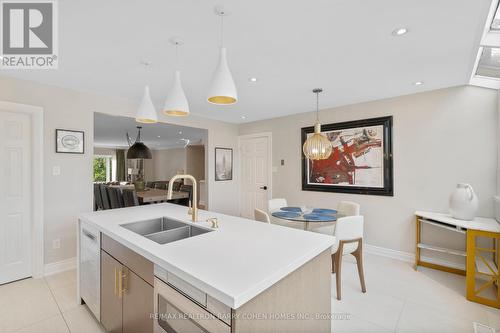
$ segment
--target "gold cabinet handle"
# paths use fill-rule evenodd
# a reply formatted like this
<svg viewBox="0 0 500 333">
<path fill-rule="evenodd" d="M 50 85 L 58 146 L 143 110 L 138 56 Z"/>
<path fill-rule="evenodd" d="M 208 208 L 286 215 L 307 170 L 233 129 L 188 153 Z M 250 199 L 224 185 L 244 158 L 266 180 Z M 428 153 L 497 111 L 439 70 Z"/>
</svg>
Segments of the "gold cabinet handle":
<svg viewBox="0 0 500 333">
<path fill-rule="evenodd" d="M 128 286 L 127 282 L 128 276 L 128 269 L 125 267 L 120 273 L 120 280 L 121 284 L 120 289 L 121 298 L 123 295 L 127 290 L 127 286 Z"/>
<path fill-rule="evenodd" d="M 118 271 L 116 267 L 114 269 L 114 295 L 117 295 L 118 293 Z"/>
<path fill-rule="evenodd" d="M 123 283 L 122 274 L 121 268 L 119 271 L 118 269 L 118 297 L 121 298 L 122 298 L 122 287 Z"/>
</svg>

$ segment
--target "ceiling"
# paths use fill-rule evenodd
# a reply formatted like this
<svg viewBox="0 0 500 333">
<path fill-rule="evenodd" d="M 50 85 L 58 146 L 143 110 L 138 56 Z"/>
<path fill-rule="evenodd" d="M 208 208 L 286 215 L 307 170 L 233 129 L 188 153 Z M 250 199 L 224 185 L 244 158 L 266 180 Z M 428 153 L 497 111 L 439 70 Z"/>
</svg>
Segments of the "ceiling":
<svg viewBox="0 0 500 333">
<path fill-rule="evenodd" d="M 311 90 L 316 87 L 324 88 L 319 107 L 324 108 L 373 100 L 468 83 L 491 0 L 443 0 L 437 1 L 391 0 L 364 1 L 360 0 L 307 0 L 300 1 L 278 0 L 238 0 L 206 1 L 195 0 L 141 1 L 103 0 L 69 1 L 59 1 L 59 70 L 2 71 L 7 75 L 90 92 L 127 98 L 139 103 L 145 84 L 149 84 L 155 106 L 160 109 L 172 80 L 175 67 L 175 49 L 167 40 L 178 35 L 185 43 L 180 50 L 182 81 L 193 114 L 234 123 L 240 123 L 315 110 L 315 98 Z M 220 20 L 212 10 L 217 3 L 232 13 L 225 20 L 225 43 L 228 50 L 228 61 L 238 89 L 239 102 L 231 106 L 217 106 L 206 103 L 206 94 L 218 57 Z M 390 33 L 398 27 L 408 27 L 409 33 L 397 38 Z M 140 60 L 152 61 L 146 70 Z M 257 77 L 259 82 L 249 83 L 249 77 Z M 425 82 L 419 86 L 412 85 L 417 81 Z"/>
<path fill-rule="evenodd" d="M 186 142 L 180 139 L 189 139 L 191 144 L 199 144 L 206 141 L 207 130 L 163 123 L 162 123 L 154 124 L 139 124 L 143 127 L 141 131 L 142 141 L 151 149 L 163 149 L 184 147 Z M 122 148 L 128 148 L 126 133 L 128 132 L 131 138 L 135 140 L 137 136 L 137 124 L 133 118 L 115 116 L 99 113 L 94 113 L 94 147 Z"/>
</svg>

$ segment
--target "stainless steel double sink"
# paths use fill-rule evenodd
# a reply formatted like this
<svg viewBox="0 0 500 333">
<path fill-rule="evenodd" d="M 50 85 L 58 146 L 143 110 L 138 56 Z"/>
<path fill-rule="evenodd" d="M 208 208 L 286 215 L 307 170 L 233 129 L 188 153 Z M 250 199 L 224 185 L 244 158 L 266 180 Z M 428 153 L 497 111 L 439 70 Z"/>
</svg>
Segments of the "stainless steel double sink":
<svg viewBox="0 0 500 333">
<path fill-rule="evenodd" d="M 122 227 L 145 237 L 159 244 L 165 244 L 177 241 L 183 239 L 203 234 L 212 231 L 165 217 L 159 218 L 130 223 L 121 225 Z"/>
</svg>

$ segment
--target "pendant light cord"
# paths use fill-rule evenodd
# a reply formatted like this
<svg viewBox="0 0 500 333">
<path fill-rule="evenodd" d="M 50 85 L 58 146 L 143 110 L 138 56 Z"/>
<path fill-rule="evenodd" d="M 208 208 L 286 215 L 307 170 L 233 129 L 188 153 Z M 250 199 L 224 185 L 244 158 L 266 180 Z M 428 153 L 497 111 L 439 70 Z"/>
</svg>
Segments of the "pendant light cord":
<svg viewBox="0 0 500 333">
<path fill-rule="evenodd" d="M 179 42 L 175 42 L 176 50 L 176 70 L 179 70 Z"/>
<path fill-rule="evenodd" d="M 224 12 L 222 12 L 221 15 L 221 32 L 220 30 L 221 38 L 221 48 L 225 47 L 224 46 Z"/>
<path fill-rule="evenodd" d="M 317 123 L 319 123 L 319 92 L 316 92 L 317 102 L 316 119 Z"/>
<path fill-rule="evenodd" d="M 136 142 L 141 142 L 141 128 L 142 128 L 141 126 L 137 126 L 138 130 L 138 134 L 136 140 Z"/>
</svg>

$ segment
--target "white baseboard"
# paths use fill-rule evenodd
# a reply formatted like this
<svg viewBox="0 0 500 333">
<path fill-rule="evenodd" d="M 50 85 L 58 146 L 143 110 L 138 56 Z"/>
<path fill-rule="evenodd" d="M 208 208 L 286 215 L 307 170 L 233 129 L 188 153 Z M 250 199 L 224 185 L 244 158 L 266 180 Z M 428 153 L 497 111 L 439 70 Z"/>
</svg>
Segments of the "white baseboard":
<svg viewBox="0 0 500 333">
<path fill-rule="evenodd" d="M 47 276 L 55 274 L 74 269 L 76 268 L 76 261 L 77 263 L 76 257 L 71 257 L 73 258 L 69 258 L 62 261 L 46 264 L 44 267 L 44 276 Z"/>
<path fill-rule="evenodd" d="M 363 248 L 365 253 L 371 254 L 394 259 L 406 262 L 413 263 L 415 262 L 415 254 L 413 253 L 395 250 L 372 245 L 368 244 L 363 244 Z M 425 256 L 421 256 L 421 260 L 427 262 L 459 269 L 465 269 L 464 265 L 454 262 L 442 259 Z"/>
<path fill-rule="evenodd" d="M 412 253 L 385 248 L 368 244 L 363 244 L 363 248 L 366 253 L 377 255 L 394 259 L 406 262 L 414 262 L 415 255 L 416 254 Z"/>
</svg>

